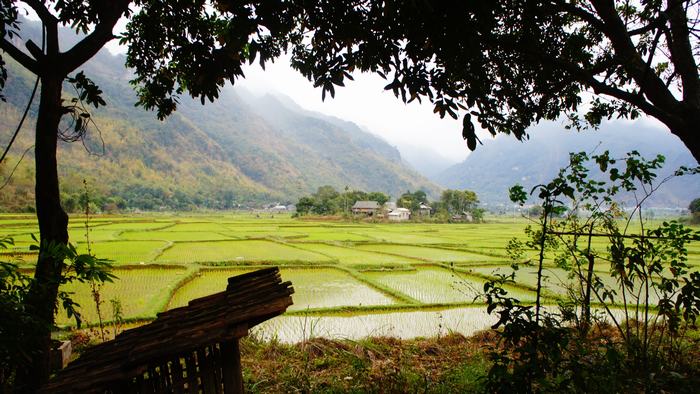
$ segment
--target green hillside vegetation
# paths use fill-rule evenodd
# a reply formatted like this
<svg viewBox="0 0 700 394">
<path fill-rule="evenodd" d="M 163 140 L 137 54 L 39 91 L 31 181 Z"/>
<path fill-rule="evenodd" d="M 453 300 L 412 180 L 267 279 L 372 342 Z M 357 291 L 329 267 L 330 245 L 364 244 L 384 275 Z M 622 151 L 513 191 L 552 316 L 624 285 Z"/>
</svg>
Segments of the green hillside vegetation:
<svg viewBox="0 0 700 394">
<path fill-rule="evenodd" d="M 276 201 L 288 203 L 325 185 L 342 188 L 378 190 L 388 195 L 397 195 L 408 189 L 422 189 L 433 195 L 438 195 L 438 187 L 403 164 L 398 151 L 381 139 L 362 130 L 352 123 L 303 110 L 287 99 L 284 103 L 272 97 L 258 99 L 245 92 L 240 95 L 230 86 L 224 89 L 218 102 L 203 107 L 196 101 L 183 98 L 177 112 L 163 122 L 157 120 L 155 114 L 133 107 L 137 97 L 127 82 L 132 77 L 123 65 L 125 58 L 102 51 L 85 66 L 85 73 L 97 83 L 107 104 L 91 114 L 95 124 L 91 126 L 84 143 L 61 143 L 58 154 L 63 207 L 70 212 L 78 212 L 83 192 L 83 179 L 87 182 L 94 211 L 115 212 L 130 209 L 149 210 L 189 210 L 197 208 L 229 209 L 241 206 L 255 206 Z M 36 101 L 8 158 L 0 167 L 0 181 L 4 182 L 13 174 L 0 197 L 0 211 L 13 212 L 34 210 L 34 169 L 32 144 Z M 30 92 L 33 78 L 9 59 L 10 72 L 4 93 L 8 102 L 0 107 L 0 142 L 6 143 L 17 124 Z M 26 154 L 18 167 L 13 169 L 26 150 Z M 65 85 L 65 92 L 73 92 L 72 87 Z"/>
</svg>

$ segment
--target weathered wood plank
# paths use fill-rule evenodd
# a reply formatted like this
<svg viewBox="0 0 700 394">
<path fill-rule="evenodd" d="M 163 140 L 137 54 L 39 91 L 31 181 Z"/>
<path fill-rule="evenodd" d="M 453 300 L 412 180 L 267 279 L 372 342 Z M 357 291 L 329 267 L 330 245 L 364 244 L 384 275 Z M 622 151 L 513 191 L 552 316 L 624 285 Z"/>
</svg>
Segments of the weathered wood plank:
<svg viewBox="0 0 700 394">
<path fill-rule="evenodd" d="M 186 364 L 187 376 L 188 388 L 187 392 L 190 394 L 194 394 L 199 393 L 198 372 L 197 373 L 198 368 L 196 359 L 193 354 L 188 354 L 185 358 Z"/>
<path fill-rule="evenodd" d="M 164 312 L 152 323 L 121 333 L 115 339 L 86 350 L 80 358 L 58 373 L 42 390 L 50 393 L 93 391 L 101 391 L 120 386 L 121 382 L 133 382 L 132 386 L 153 385 L 153 389 L 175 391 L 178 384 L 177 368 L 173 362 L 175 356 L 194 352 L 198 348 L 208 347 L 246 335 L 249 328 L 265 320 L 283 313 L 292 303 L 291 295 L 294 291 L 289 282 L 282 282 L 278 268 L 269 268 L 230 278 L 225 291 L 190 302 L 188 306 Z M 194 360 L 184 360 L 187 373 L 187 391 L 198 392 L 204 385 L 201 363 L 198 371 L 190 372 L 190 366 L 198 367 Z M 211 355 L 215 365 L 213 380 L 220 389 L 227 374 L 218 370 L 224 362 L 223 358 L 218 362 L 215 350 Z M 185 387 L 183 370 L 180 374 L 183 391 Z M 207 362 L 207 354 L 202 361 Z"/>
<path fill-rule="evenodd" d="M 182 362 L 180 357 L 176 356 L 171 362 L 171 366 L 170 370 L 171 372 L 172 392 L 176 394 L 180 394 L 184 393 L 185 380 L 183 374 Z"/>
<path fill-rule="evenodd" d="M 200 367 L 200 375 L 202 380 L 203 392 L 205 394 L 217 394 L 216 383 L 216 378 L 214 372 L 214 367 L 211 353 L 206 347 L 201 349 L 197 350 L 197 356 Z"/>
<path fill-rule="evenodd" d="M 243 383 L 241 362 L 240 355 L 239 342 L 237 338 L 229 341 L 221 343 L 221 350 L 224 391 L 225 394 L 239 394 L 243 393 Z"/>
</svg>

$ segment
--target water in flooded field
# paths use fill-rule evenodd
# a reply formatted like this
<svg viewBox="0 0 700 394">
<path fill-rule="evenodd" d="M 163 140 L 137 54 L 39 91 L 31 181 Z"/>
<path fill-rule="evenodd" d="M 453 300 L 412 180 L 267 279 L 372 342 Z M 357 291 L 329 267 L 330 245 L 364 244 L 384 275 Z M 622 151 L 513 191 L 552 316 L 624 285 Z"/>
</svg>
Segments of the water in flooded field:
<svg viewBox="0 0 700 394">
<path fill-rule="evenodd" d="M 432 311 L 392 312 L 347 316 L 280 316 L 265 322 L 253 329 L 253 334 L 267 340 L 274 339 L 287 343 L 293 343 L 316 337 L 323 337 L 337 339 L 358 339 L 370 336 L 390 336 L 402 338 L 427 337 L 446 334 L 452 332 L 457 332 L 468 335 L 487 328 L 497 320 L 487 314 L 484 306 L 476 306 Z"/>
</svg>

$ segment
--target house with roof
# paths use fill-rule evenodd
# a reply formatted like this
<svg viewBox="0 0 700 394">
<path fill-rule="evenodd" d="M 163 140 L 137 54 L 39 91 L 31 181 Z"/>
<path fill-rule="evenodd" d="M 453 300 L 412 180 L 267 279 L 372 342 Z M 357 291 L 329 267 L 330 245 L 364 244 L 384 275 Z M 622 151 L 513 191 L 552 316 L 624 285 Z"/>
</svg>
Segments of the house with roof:
<svg viewBox="0 0 700 394">
<path fill-rule="evenodd" d="M 381 207 L 377 201 L 357 201 L 351 208 L 353 214 L 358 215 L 362 214 L 363 215 L 372 216 L 380 211 Z"/>
<path fill-rule="evenodd" d="M 462 213 L 457 215 L 453 215 L 450 220 L 452 222 L 468 222 L 470 223 L 474 221 L 473 215 L 469 212 L 463 211 Z"/>
<path fill-rule="evenodd" d="M 431 207 L 426 204 L 422 203 L 421 203 L 418 210 L 417 214 L 420 216 L 430 216 L 431 212 Z"/>
<path fill-rule="evenodd" d="M 393 221 L 406 221 L 410 219 L 410 217 L 411 213 L 409 209 L 405 208 L 396 208 L 396 209 L 392 211 L 387 214 L 388 220 Z"/>
</svg>

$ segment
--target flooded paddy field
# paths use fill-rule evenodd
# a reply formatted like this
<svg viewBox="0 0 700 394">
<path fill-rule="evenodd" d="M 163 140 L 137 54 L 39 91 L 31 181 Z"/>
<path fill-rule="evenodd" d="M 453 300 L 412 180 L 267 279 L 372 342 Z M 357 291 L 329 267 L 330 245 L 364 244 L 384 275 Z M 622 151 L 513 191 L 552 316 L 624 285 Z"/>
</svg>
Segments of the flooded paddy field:
<svg viewBox="0 0 700 394">
<path fill-rule="evenodd" d="M 249 213 L 222 213 L 205 215 L 159 214 L 120 216 L 99 216 L 91 218 L 86 231 L 84 217 L 72 217 L 69 229 L 70 238 L 81 254 L 89 250 L 98 257 L 113 260 L 116 280 L 99 287 L 102 319 L 108 322 L 114 320 L 112 301 L 120 304 L 122 318 L 128 321 L 147 321 L 164 310 L 188 304 L 189 300 L 225 290 L 228 277 L 264 267 L 280 266 L 283 280 L 291 281 L 295 290 L 294 303 L 286 314 L 256 327 L 255 335 L 291 342 L 318 336 L 355 339 L 370 335 L 389 335 L 403 338 L 440 335 L 454 331 L 469 334 L 488 327 L 496 320 L 487 314 L 480 294 L 486 281 L 498 274 L 509 274 L 511 270 L 505 246 L 514 237 L 524 240 L 525 220 L 493 220 L 480 224 L 389 223 L 358 223 L 300 220 L 278 214 L 257 216 Z M 1 252 L 4 260 L 14 260 L 29 273 L 37 256 L 30 246 L 35 243 L 31 234 L 38 234 L 35 217 L 13 215 L 0 218 L 0 236 L 11 235 L 16 245 Z M 515 283 L 506 287 L 510 295 L 530 304 L 535 298 L 536 270 L 532 265 L 519 269 Z M 62 287 L 81 305 L 84 322 L 95 325 L 98 319 L 91 286 L 77 283 Z M 570 287 L 571 280 L 565 271 L 548 262 L 545 272 L 546 301 L 552 303 Z M 700 244 L 689 245 L 689 264 L 700 268 Z M 601 266 L 599 274 L 604 283 L 614 286 L 615 280 Z M 61 311 L 57 320 L 59 325 L 76 324 Z M 605 250 L 606 244 L 598 240 L 594 248 Z"/>
</svg>

